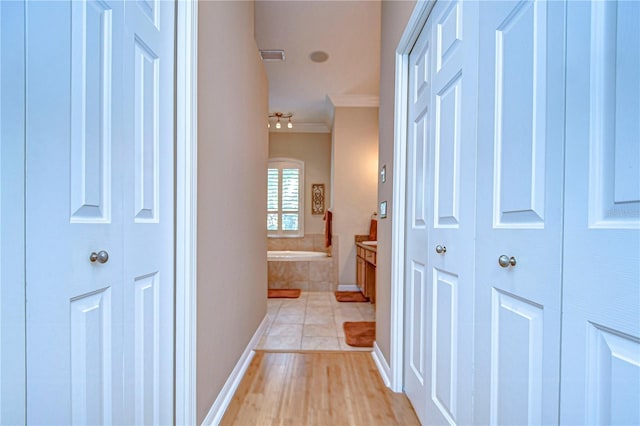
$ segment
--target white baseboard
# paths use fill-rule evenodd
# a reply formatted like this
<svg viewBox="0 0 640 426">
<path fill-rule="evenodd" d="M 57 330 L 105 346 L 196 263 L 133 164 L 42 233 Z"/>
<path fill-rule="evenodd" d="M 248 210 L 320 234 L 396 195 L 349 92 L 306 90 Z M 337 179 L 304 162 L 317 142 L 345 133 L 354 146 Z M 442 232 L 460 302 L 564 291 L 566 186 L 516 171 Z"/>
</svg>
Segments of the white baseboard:
<svg viewBox="0 0 640 426">
<path fill-rule="evenodd" d="M 355 284 L 339 284 L 338 287 L 338 291 L 360 291 L 360 288 Z"/>
<path fill-rule="evenodd" d="M 379 347 L 375 341 L 372 353 L 371 351 L 372 356 L 385 385 L 389 388 L 391 383 L 390 380 L 390 367 L 388 363 L 384 357 Z"/>
<path fill-rule="evenodd" d="M 265 316 L 248 344 L 217 397 L 207 415 L 203 421 L 202 425 L 206 426 L 219 424 L 245 373 L 255 353 L 253 349 L 258 343 L 264 332 L 267 327 L 267 316 Z"/>
</svg>

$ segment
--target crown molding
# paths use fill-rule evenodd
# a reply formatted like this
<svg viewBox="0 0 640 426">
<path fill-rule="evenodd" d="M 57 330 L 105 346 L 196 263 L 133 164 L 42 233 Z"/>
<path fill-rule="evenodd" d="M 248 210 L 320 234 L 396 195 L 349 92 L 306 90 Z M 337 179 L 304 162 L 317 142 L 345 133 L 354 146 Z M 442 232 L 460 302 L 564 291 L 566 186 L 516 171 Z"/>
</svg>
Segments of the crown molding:
<svg viewBox="0 0 640 426">
<path fill-rule="evenodd" d="M 332 95 L 327 95 L 334 107 L 379 107 L 379 96 L 371 95 L 351 95 L 336 94 Z"/>
<path fill-rule="evenodd" d="M 304 123 L 293 121 L 293 128 L 289 130 L 286 126 L 286 122 L 281 129 L 276 129 L 274 125 L 272 124 L 269 130 L 270 133 L 331 133 L 331 129 L 324 123 Z"/>
</svg>

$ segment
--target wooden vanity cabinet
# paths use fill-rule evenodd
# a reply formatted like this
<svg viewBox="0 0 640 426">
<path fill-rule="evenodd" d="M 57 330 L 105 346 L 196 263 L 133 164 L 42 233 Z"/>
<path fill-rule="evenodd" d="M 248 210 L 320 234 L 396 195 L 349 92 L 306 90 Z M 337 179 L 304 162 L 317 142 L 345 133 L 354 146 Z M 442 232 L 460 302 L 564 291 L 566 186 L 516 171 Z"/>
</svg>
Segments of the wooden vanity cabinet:
<svg viewBox="0 0 640 426">
<path fill-rule="evenodd" d="M 365 287 L 364 285 L 365 281 L 366 267 L 366 263 L 364 259 L 358 255 L 356 258 L 356 282 L 362 293 L 365 294 Z"/>
<path fill-rule="evenodd" d="M 358 241 L 358 236 L 356 236 L 356 283 L 364 295 L 369 298 L 371 303 L 375 303 L 376 277 L 376 265 L 377 247 L 365 245 Z"/>
</svg>

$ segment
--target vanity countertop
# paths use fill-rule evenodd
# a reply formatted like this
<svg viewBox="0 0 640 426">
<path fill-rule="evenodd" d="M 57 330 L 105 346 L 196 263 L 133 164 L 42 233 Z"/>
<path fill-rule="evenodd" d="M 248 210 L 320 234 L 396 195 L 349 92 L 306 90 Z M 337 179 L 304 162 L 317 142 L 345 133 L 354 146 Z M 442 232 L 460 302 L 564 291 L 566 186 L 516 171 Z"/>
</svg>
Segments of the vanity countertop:
<svg viewBox="0 0 640 426">
<path fill-rule="evenodd" d="M 356 242 L 356 246 L 370 251 L 377 252 L 377 241 L 364 241 L 360 242 Z"/>
</svg>

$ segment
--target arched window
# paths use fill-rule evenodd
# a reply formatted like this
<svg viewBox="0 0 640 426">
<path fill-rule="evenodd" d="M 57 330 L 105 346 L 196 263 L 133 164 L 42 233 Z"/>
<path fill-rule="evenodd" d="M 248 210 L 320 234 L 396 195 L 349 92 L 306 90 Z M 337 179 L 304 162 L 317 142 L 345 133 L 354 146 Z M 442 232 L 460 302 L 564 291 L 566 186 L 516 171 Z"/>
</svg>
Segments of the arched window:
<svg viewBox="0 0 640 426">
<path fill-rule="evenodd" d="M 304 236 L 303 226 L 304 210 L 303 194 L 304 184 L 304 161 L 283 158 L 269 159 L 267 182 L 267 230 L 269 236 Z"/>
</svg>

